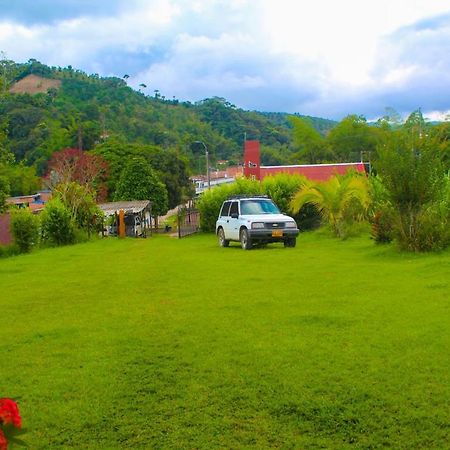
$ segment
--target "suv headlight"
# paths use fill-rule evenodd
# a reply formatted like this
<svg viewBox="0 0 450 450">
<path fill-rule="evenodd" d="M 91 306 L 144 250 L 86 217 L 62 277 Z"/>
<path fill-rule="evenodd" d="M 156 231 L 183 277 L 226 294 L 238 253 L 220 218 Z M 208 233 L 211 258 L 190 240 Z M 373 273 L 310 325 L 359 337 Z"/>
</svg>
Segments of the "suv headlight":
<svg viewBox="0 0 450 450">
<path fill-rule="evenodd" d="M 290 222 L 286 222 L 286 228 L 296 228 L 296 222 L 294 221 L 288 221 Z"/>
<path fill-rule="evenodd" d="M 251 228 L 253 229 L 257 229 L 264 228 L 264 223 L 262 222 L 255 222 L 251 224 Z"/>
</svg>

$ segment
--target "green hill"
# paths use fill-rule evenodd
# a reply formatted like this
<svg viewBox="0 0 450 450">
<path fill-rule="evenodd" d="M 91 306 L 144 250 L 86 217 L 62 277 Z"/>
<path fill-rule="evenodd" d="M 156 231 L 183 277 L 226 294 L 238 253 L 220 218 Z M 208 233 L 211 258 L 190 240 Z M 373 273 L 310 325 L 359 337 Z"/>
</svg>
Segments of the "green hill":
<svg viewBox="0 0 450 450">
<path fill-rule="evenodd" d="M 96 74 L 90 75 L 72 68 L 48 67 L 35 60 L 31 60 L 24 64 L 7 61 L 1 61 L 2 78 L 0 82 L 1 101 L 0 106 L 0 144 L 15 155 L 16 161 L 35 166 L 41 175 L 47 171 L 47 163 L 53 152 L 68 147 L 75 147 L 91 150 L 104 141 L 114 137 L 123 142 L 150 145 L 173 149 L 189 158 L 193 168 L 198 157 L 194 142 L 201 140 L 209 147 L 213 164 L 217 159 L 236 160 L 241 159 L 244 136 L 250 139 L 258 139 L 273 152 L 292 152 L 290 125 L 287 120 L 287 114 L 277 113 L 262 113 L 240 109 L 221 98 L 216 97 L 193 103 L 166 99 L 157 92 L 151 97 L 129 87 L 124 79 L 113 77 L 101 77 Z M 324 135 L 335 123 L 324 119 L 312 118 L 313 125 Z"/>
</svg>

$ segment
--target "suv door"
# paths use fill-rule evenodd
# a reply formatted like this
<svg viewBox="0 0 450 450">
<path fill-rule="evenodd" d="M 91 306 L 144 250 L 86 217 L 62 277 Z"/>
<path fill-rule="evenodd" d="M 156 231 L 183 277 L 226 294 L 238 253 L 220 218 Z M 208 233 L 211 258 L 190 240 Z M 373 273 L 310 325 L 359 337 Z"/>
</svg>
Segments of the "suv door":
<svg viewBox="0 0 450 450">
<path fill-rule="evenodd" d="M 227 238 L 234 240 L 239 240 L 239 230 L 240 226 L 239 215 L 239 205 L 238 201 L 232 201 L 230 206 L 228 226 L 228 234 L 226 231 Z"/>
<path fill-rule="evenodd" d="M 225 239 L 229 239 L 228 235 L 229 233 L 229 212 L 231 201 L 227 201 L 223 203 L 217 222 L 217 228 L 221 226 L 223 228 L 225 235 Z"/>
</svg>

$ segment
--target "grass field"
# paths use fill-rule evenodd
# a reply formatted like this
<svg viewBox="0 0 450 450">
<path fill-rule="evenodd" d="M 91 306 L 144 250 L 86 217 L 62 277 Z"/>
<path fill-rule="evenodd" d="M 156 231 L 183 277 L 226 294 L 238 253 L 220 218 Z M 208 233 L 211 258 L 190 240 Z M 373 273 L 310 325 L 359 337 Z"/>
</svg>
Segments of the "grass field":
<svg viewBox="0 0 450 450">
<path fill-rule="evenodd" d="M 427 255 L 400 254 L 392 247 L 377 247 L 367 237 L 341 241 L 314 234 L 303 234 L 295 249 L 285 249 L 278 244 L 246 252 L 237 247 L 219 248 L 213 235 L 200 235 L 180 240 L 159 236 L 144 240 L 106 240 L 69 247 L 43 250 L 33 254 L 0 260 L 0 396 L 18 397 L 29 449 L 104 449 L 143 448 L 147 449 L 336 448 L 445 449 L 450 443 L 450 253 Z"/>
</svg>

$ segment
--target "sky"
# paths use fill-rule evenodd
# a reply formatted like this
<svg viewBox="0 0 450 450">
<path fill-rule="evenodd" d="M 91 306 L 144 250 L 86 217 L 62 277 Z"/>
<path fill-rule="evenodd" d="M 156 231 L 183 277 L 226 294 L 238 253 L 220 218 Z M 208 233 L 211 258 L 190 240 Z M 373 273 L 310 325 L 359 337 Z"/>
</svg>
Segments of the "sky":
<svg viewBox="0 0 450 450">
<path fill-rule="evenodd" d="M 0 51 L 15 62 L 25 62 L 32 58 L 51 66 L 69 66 L 102 76 L 129 76 L 128 84 L 137 89 L 144 82 L 146 94 L 153 95 L 155 89 L 167 98 L 193 102 L 215 96 L 224 98 L 238 107 L 248 110 L 297 113 L 339 120 L 349 114 L 363 115 L 370 120 L 384 115 L 387 106 L 405 115 L 419 108 L 431 119 L 441 119 L 450 113 L 450 0 L 140 0 L 0 0 Z"/>
</svg>

